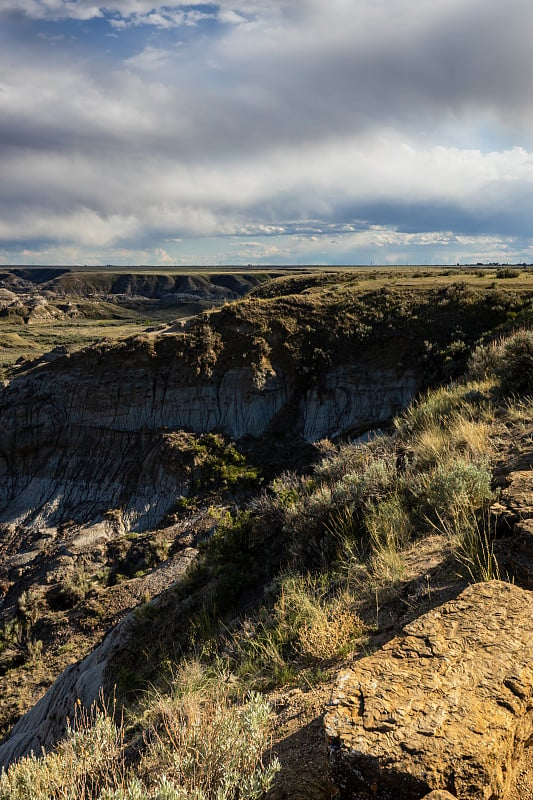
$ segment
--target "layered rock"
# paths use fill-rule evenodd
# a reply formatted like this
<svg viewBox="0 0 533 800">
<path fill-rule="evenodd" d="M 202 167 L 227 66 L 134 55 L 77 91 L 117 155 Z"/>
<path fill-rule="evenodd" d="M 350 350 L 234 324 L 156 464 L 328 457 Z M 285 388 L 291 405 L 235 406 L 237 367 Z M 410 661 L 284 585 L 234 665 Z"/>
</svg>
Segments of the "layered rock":
<svg viewBox="0 0 533 800">
<path fill-rule="evenodd" d="M 334 777 L 343 799 L 367 796 L 400 800 L 419 800 L 432 790 L 447 790 L 461 800 L 497 800 L 506 798 L 516 760 L 533 735 L 533 615 L 532 594 L 515 586 L 497 581 L 470 586 L 457 598 L 419 618 L 382 649 L 341 673 L 324 721 Z"/>
<path fill-rule="evenodd" d="M 46 362 L 25 364 L 0 392 L 0 523 L 56 525 L 71 518 L 80 524 L 99 517 L 106 509 L 119 508 L 134 531 L 152 527 L 184 489 L 159 462 L 158 441 L 166 431 L 219 432 L 236 440 L 273 439 L 291 452 L 294 445 L 381 426 L 408 403 L 425 381 L 453 368 L 453 353 L 467 353 L 467 346 L 523 302 L 484 292 L 470 292 L 460 285 L 411 293 L 383 288 L 361 294 L 355 277 L 317 276 L 292 277 L 287 286 L 276 281 L 242 303 L 228 304 L 216 312 L 198 316 L 182 327 L 172 326 L 166 333 L 152 332 L 115 344 L 105 343 Z M 256 276 L 211 275 L 203 276 L 85 274 L 38 275 L 40 290 L 74 296 L 79 292 L 98 296 L 135 298 L 139 292 L 149 301 L 196 292 L 238 297 L 261 279 Z M 34 276 L 18 271 L 5 287 L 18 294 Z M 462 345 L 457 347 L 458 330 Z"/>
<path fill-rule="evenodd" d="M 120 508 L 133 531 L 155 526 L 180 494 L 187 494 L 187 485 L 166 466 L 161 456 L 161 443 L 167 431 L 184 429 L 198 434 L 216 430 L 235 440 L 261 438 L 277 427 L 286 439 L 309 441 L 382 424 L 396 411 L 407 404 L 417 389 L 418 379 L 412 370 L 377 365 L 371 367 L 363 361 L 330 368 L 321 379 L 320 388 L 306 388 L 291 365 L 272 362 L 252 363 L 255 357 L 246 350 L 238 355 L 210 352 L 208 341 L 198 341 L 198 357 L 185 334 L 131 340 L 118 346 L 103 345 L 72 356 L 66 354 L 15 379 L 0 392 L 0 523 L 51 526 L 72 518 L 81 523 L 96 518 L 110 508 Z M 205 365 L 210 356 L 214 363 Z"/>
</svg>

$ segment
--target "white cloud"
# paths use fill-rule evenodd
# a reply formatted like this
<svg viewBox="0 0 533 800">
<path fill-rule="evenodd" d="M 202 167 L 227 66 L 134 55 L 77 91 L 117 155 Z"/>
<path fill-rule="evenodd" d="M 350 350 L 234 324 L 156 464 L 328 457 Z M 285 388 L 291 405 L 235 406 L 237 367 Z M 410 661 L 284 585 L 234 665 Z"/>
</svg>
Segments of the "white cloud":
<svg viewBox="0 0 533 800">
<path fill-rule="evenodd" d="M 116 29 L 121 29 L 129 27 L 150 26 L 160 29 L 167 30 L 184 26 L 194 26 L 203 21 L 209 19 L 215 19 L 216 15 L 213 13 L 206 13 L 201 11 L 189 10 L 162 8 L 158 10 L 153 9 L 147 12 L 135 12 L 131 14 L 119 16 L 110 20 L 112 26 Z"/>
<path fill-rule="evenodd" d="M 161 265 L 166 266 L 172 265 L 175 263 L 175 259 L 173 256 L 169 255 L 167 251 L 163 248 L 156 248 L 155 253 L 157 259 L 157 263 Z"/>
<path fill-rule="evenodd" d="M 65 19 L 88 20 L 103 17 L 103 11 L 100 5 L 90 0 L 16 0 L 4 0 L 0 13 L 22 13 L 29 17 L 34 19 L 55 21 Z"/>
<path fill-rule="evenodd" d="M 241 25 L 247 23 L 248 19 L 240 13 L 238 13 L 232 9 L 223 9 L 223 8 L 219 10 L 218 17 L 219 21 L 224 24 L 235 25 Z"/>
<path fill-rule="evenodd" d="M 167 50 L 160 48 L 155 48 L 151 46 L 147 46 L 139 53 L 124 60 L 124 65 L 135 70 L 150 71 L 159 70 L 168 65 L 173 55 L 172 51 Z"/>
</svg>

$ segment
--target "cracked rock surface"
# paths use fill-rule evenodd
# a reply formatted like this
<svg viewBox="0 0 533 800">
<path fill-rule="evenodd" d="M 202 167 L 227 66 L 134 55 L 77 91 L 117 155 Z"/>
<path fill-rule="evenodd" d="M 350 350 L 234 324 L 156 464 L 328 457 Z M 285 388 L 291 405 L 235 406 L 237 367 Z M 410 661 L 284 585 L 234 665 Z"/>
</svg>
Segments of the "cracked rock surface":
<svg viewBox="0 0 533 800">
<path fill-rule="evenodd" d="M 454 600 L 434 609 L 405 627 L 402 633 L 372 655 L 361 660 L 354 668 L 341 672 L 324 720 L 334 777 L 342 798 L 362 797 L 367 790 L 373 797 L 418 800 L 433 790 L 446 790 L 461 800 L 502 800 L 507 797 L 516 762 L 533 735 L 533 608 L 531 592 L 499 581 L 471 585 Z"/>
</svg>

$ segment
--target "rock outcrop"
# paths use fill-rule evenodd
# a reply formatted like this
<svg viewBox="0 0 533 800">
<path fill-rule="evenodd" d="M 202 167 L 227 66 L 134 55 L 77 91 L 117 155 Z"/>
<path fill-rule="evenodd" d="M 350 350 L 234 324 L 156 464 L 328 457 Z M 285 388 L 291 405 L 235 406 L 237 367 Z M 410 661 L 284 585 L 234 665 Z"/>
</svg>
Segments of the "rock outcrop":
<svg viewBox="0 0 533 800">
<path fill-rule="evenodd" d="M 496 551 L 502 575 L 510 575 L 514 581 L 523 588 L 533 590 L 533 519 L 527 519 L 520 523 L 516 523 L 513 530 L 513 535 L 497 543 Z"/>
<path fill-rule="evenodd" d="M 341 673 L 324 721 L 333 771 L 342 798 L 367 797 L 419 800 L 431 791 L 448 791 L 461 800 L 499 800 L 506 797 L 516 759 L 533 735 L 533 599 L 531 593 L 510 584 L 496 581 L 469 586 L 458 598 L 435 609 L 405 627 L 402 633 L 379 651 L 357 663 L 354 668 Z"/>
<path fill-rule="evenodd" d="M 205 368 L 203 351 L 199 349 L 200 366 L 192 361 L 197 357 L 186 334 L 137 338 L 115 346 L 103 345 L 74 355 L 64 355 L 12 380 L 0 393 L 0 524 L 53 526 L 72 518 L 81 523 L 100 517 L 107 509 L 120 508 L 131 530 L 153 528 L 186 488 L 180 476 L 172 473 L 161 457 L 165 432 L 183 429 L 196 433 L 218 431 L 235 440 L 260 438 L 277 426 L 286 439 L 307 441 L 380 425 L 408 403 L 417 390 L 419 379 L 412 369 L 370 363 L 362 356 L 355 363 L 332 367 L 324 374 L 319 387 L 303 385 L 293 365 L 273 362 L 254 365 L 244 342 L 232 342 L 234 353 L 212 354 L 214 364 Z M 209 341 L 197 343 L 209 353 Z"/>
</svg>

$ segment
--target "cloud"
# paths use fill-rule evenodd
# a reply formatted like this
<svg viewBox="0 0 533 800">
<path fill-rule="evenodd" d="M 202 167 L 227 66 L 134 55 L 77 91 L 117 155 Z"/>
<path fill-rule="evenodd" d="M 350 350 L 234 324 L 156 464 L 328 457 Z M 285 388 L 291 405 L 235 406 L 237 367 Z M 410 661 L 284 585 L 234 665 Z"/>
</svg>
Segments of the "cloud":
<svg viewBox="0 0 533 800">
<path fill-rule="evenodd" d="M 260 241 L 280 254 L 289 238 L 293 249 L 315 236 L 313 248 L 324 248 L 327 237 L 380 248 L 470 246 L 454 237 L 527 237 L 533 208 L 533 112 L 529 99 L 533 54 L 528 38 L 533 9 L 525 0 L 446 0 L 329 0 L 222 2 L 213 6 L 133 0 L 3 0 L 0 17 L 6 24 L 0 36 L 0 239 L 14 247 L 27 241 L 128 249 L 131 244 L 153 255 L 166 239 L 236 236 Z M 73 42 L 64 20 L 83 22 Z"/>
<path fill-rule="evenodd" d="M 159 10 L 153 9 L 147 12 L 136 12 L 111 18 L 110 22 L 113 28 L 118 29 L 122 29 L 130 27 L 149 26 L 163 30 L 167 30 L 184 26 L 195 26 L 204 20 L 215 19 L 215 14 L 211 13 L 207 13 L 193 9 L 184 10 L 180 8 L 163 8 Z"/>
<path fill-rule="evenodd" d="M 194 25 L 205 19 L 212 19 L 216 17 L 225 24 L 237 25 L 247 21 L 249 14 L 265 13 L 269 7 L 267 3 L 258 3 L 251 0 L 235 4 L 223 1 L 215 5 L 217 13 L 204 11 L 211 4 L 203 2 L 153 2 L 153 0 L 103 0 L 95 2 L 91 0 L 3 0 L 3 5 L 0 9 L 0 17 L 11 19 L 24 16 L 30 19 L 57 22 L 68 20 L 87 21 L 106 18 L 114 28 L 123 28 L 133 26 L 151 26 L 163 29 L 175 28 L 184 25 Z"/>
<path fill-rule="evenodd" d="M 247 23 L 248 21 L 246 17 L 232 9 L 223 9 L 223 8 L 219 10 L 218 17 L 219 21 L 224 24 L 233 25 L 241 25 Z"/>
<path fill-rule="evenodd" d="M 0 16 L 13 17 L 23 15 L 33 19 L 54 21 L 64 19 L 89 20 L 102 17 L 103 11 L 100 5 L 91 0 L 57 0 L 12 0 L 5 0 L 0 11 Z"/>
</svg>

